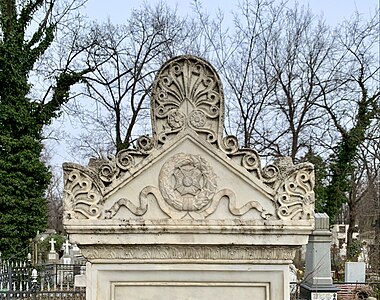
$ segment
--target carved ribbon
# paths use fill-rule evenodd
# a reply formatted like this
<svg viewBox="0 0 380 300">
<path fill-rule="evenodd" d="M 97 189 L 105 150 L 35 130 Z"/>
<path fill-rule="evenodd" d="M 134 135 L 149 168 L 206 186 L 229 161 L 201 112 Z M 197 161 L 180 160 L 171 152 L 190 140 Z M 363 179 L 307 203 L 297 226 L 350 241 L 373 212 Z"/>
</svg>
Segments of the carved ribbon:
<svg viewBox="0 0 380 300">
<path fill-rule="evenodd" d="M 263 208 L 259 202 L 255 201 L 250 201 L 241 207 L 237 207 L 235 192 L 228 189 L 223 189 L 216 193 L 212 200 L 211 205 L 200 211 L 179 211 L 175 209 L 166 202 L 157 188 L 149 185 L 142 190 L 139 196 L 139 206 L 134 205 L 130 200 L 123 198 L 117 201 L 107 212 L 106 218 L 110 219 L 114 217 L 122 206 L 126 207 L 131 213 L 137 216 L 141 216 L 145 214 L 148 208 L 147 196 L 152 193 L 162 211 L 171 218 L 181 219 L 188 214 L 194 219 L 204 219 L 214 213 L 223 197 L 227 197 L 229 201 L 229 210 L 232 215 L 237 216 L 242 216 L 252 209 L 259 211 L 263 219 L 267 219 L 272 215 Z"/>
</svg>

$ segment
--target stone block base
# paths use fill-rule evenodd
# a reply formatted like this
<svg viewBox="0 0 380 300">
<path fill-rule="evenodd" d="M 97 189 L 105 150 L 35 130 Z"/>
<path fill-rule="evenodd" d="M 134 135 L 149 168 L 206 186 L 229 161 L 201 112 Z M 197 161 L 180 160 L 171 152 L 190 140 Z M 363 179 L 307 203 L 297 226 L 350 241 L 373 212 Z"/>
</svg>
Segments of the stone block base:
<svg viewBox="0 0 380 300">
<path fill-rule="evenodd" d="M 337 293 L 338 289 L 337 287 L 333 285 L 323 286 L 315 286 L 301 285 L 301 288 L 300 293 L 301 299 L 310 300 L 337 300 Z"/>
<path fill-rule="evenodd" d="M 287 264 L 271 266 L 266 265 L 232 264 L 127 264 L 95 264 L 87 263 L 87 299 L 108 300 L 148 300 L 159 299 L 174 300 L 178 299 L 185 300 L 228 300 L 235 299 L 244 300 L 253 299 L 253 294 L 255 300 L 268 300 L 289 299 L 289 286 L 287 285 L 289 273 Z"/>
</svg>

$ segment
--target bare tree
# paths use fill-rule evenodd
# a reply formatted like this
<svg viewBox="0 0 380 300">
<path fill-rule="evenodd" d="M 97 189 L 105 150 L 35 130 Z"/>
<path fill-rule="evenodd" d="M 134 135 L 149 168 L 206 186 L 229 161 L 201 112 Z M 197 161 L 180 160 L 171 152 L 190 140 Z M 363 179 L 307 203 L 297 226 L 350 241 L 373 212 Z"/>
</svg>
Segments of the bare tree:
<svg viewBox="0 0 380 300">
<path fill-rule="evenodd" d="M 50 183 L 46 192 L 46 196 L 48 204 L 48 229 L 54 229 L 57 233 L 61 233 L 64 231 L 63 226 L 63 205 L 62 184 L 63 180 L 61 174 L 58 170 L 52 170 L 53 175 L 51 179 Z"/>
<path fill-rule="evenodd" d="M 363 168 L 368 162 L 369 157 L 360 160 L 360 149 L 373 139 L 372 134 L 374 120 L 379 117 L 380 84 L 379 79 L 379 64 L 375 49 L 379 42 L 378 27 L 380 21 L 375 17 L 364 23 L 357 14 L 353 19 L 344 23 L 335 34 L 335 39 L 340 51 L 336 57 L 337 64 L 335 78 L 338 88 L 332 93 L 325 97 L 323 106 L 329 115 L 332 124 L 340 135 L 339 141 L 336 145 L 331 166 L 331 180 L 328 187 L 328 193 L 329 197 L 324 208 L 333 218 L 343 202 L 348 204 L 349 212 L 348 248 L 351 242 L 357 217 L 357 205 L 369 188 L 363 185 L 362 177 L 366 178 L 367 185 L 372 183 L 372 175 L 368 168 Z"/>
<path fill-rule="evenodd" d="M 211 22 L 196 1 L 195 6 L 200 22 L 205 28 L 204 33 L 215 51 L 210 57 L 220 71 L 227 84 L 226 89 L 230 107 L 234 107 L 231 122 L 244 147 L 256 147 L 259 151 L 278 156 L 288 155 L 294 159 L 299 158 L 315 138 L 320 138 L 313 129 L 324 124 L 321 120 L 324 114 L 320 108 L 314 104 L 322 99 L 325 93 L 333 88 L 326 79 L 323 90 L 317 77 L 325 77 L 329 63 L 328 55 L 335 49 L 329 34 L 329 30 L 321 18 L 318 18 L 307 9 L 297 6 L 288 9 L 284 2 L 277 5 L 272 1 L 257 0 L 253 1 L 244 1 L 234 15 L 234 31 L 223 31 L 221 20 Z"/>
<path fill-rule="evenodd" d="M 82 55 L 82 64 L 94 70 L 85 77 L 86 82 L 85 87 L 80 96 L 68 108 L 68 113 L 75 117 L 77 121 L 81 123 L 87 132 L 81 136 L 80 143 L 75 145 L 90 155 L 105 156 L 109 150 L 119 150 L 132 146 L 136 136 L 143 133 L 149 125 L 148 106 L 149 95 L 155 73 L 164 61 L 180 52 L 189 33 L 189 29 L 185 20 L 178 17 L 175 10 L 171 10 L 165 3 L 161 2 L 153 7 L 145 3 L 141 8 L 132 11 L 130 18 L 125 25 L 115 25 L 108 21 L 102 24 L 93 23 L 88 31 L 82 32 L 79 42 L 82 48 L 86 48 L 86 55 Z M 88 147 L 93 144 L 94 148 Z M 91 44 L 87 46 L 90 40 Z"/>
</svg>

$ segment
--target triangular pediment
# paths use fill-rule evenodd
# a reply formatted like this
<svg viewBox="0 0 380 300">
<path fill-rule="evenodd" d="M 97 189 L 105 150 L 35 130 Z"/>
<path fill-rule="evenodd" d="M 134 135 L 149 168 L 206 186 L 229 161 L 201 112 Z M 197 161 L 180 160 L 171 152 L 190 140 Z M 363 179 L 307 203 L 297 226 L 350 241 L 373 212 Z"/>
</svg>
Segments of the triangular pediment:
<svg viewBox="0 0 380 300">
<path fill-rule="evenodd" d="M 224 152 L 215 150 L 215 147 L 199 138 L 197 134 L 191 131 L 184 131 L 171 141 L 167 143 L 160 148 L 152 151 L 148 157 L 144 159 L 138 164 L 129 169 L 128 173 L 114 181 L 113 185 L 104 189 L 104 196 L 108 197 L 119 189 L 129 184 L 134 180 L 141 180 L 145 173 L 152 175 L 153 169 L 157 164 L 160 168 L 167 159 L 179 153 L 198 155 L 210 161 L 210 164 L 222 170 L 217 171 L 218 175 L 220 181 L 224 181 L 224 178 L 228 178 L 233 181 L 231 177 L 238 176 L 235 181 L 243 181 L 261 194 L 266 195 L 266 197 L 273 198 L 274 193 L 272 188 L 261 181 L 246 169 L 227 156 Z M 229 173 L 229 177 L 224 173 Z M 157 178 L 158 181 L 158 173 Z"/>
<path fill-rule="evenodd" d="M 219 76 L 207 61 L 191 56 L 181 56 L 168 61 L 160 70 L 153 85 L 152 98 L 152 117 L 153 137 L 144 136 L 138 139 L 136 149 L 124 149 L 109 159 L 93 161 L 87 167 L 71 164 L 64 164 L 65 182 L 65 224 L 79 220 L 100 220 L 114 224 L 119 220 L 135 222 L 164 222 L 182 225 L 189 221 L 221 224 L 226 220 L 231 220 L 230 224 L 252 224 L 265 225 L 272 224 L 276 226 L 303 224 L 311 228 L 313 221 L 314 199 L 313 187 L 314 181 L 312 165 L 306 163 L 295 166 L 289 158 L 277 159 L 274 164 L 262 167 L 258 153 L 251 149 L 240 149 L 236 137 L 230 136 L 223 137 L 224 95 Z"/>
<path fill-rule="evenodd" d="M 155 209 L 164 208 L 165 216 L 159 211 L 156 217 L 179 217 L 191 216 L 198 218 L 210 217 L 217 209 L 221 200 L 229 201 L 229 208 L 224 215 L 219 215 L 220 219 L 236 217 L 243 214 L 243 210 L 238 210 L 246 205 L 245 214 L 251 209 L 261 218 L 261 213 L 266 218 L 275 214 L 274 189 L 266 185 L 253 175 L 222 152 L 215 151 L 212 145 L 201 141 L 196 134 L 189 132 L 183 134 L 173 141 L 165 144 L 162 148 L 152 152 L 149 156 L 106 189 L 104 196 L 104 207 L 107 212 L 118 203 L 127 201 L 137 207 L 141 200 L 143 191 L 149 190 L 158 205 Z M 112 217 L 133 218 L 133 213 L 123 209 L 124 215 L 114 210 Z M 154 212 L 150 211 L 149 215 L 154 216 Z M 202 203 L 197 207 L 197 202 Z"/>
</svg>

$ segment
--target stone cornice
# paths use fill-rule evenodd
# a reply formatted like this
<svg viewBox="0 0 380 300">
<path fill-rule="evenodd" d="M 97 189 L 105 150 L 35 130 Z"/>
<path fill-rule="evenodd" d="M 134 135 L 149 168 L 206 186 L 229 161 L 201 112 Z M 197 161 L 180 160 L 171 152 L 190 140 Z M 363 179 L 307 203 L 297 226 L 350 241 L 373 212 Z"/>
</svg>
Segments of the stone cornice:
<svg viewBox="0 0 380 300">
<path fill-rule="evenodd" d="M 90 246 L 82 246 L 81 249 L 84 256 L 91 261 L 98 261 L 107 260 L 129 262 L 148 262 L 179 263 L 185 261 L 189 263 L 194 262 L 200 263 L 201 262 L 208 263 L 213 262 L 222 263 L 220 262 L 233 263 L 251 262 L 262 263 L 283 263 L 291 261 L 294 257 L 297 247 L 270 247 L 242 245 L 94 245 Z"/>
</svg>

